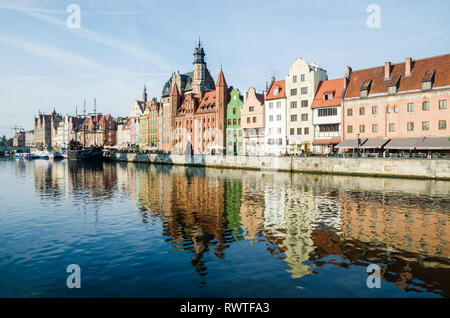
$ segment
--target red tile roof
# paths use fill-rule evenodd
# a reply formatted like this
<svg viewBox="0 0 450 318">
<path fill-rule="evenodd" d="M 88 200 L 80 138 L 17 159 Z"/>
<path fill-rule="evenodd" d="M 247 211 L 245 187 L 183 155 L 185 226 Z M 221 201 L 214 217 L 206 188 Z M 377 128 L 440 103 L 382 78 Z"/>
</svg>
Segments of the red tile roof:
<svg viewBox="0 0 450 318">
<path fill-rule="evenodd" d="M 340 78 L 338 79 L 328 80 L 320 82 L 316 93 L 313 101 L 311 105 L 311 108 L 325 107 L 330 106 L 337 106 L 341 105 L 341 99 L 344 87 L 344 78 Z M 326 93 L 332 93 L 332 99 L 328 100 L 325 100 L 324 97 Z"/>
<path fill-rule="evenodd" d="M 258 101 L 262 104 L 264 104 L 264 94 L 255 93 L 255 95 Z"/>
<path fill-rule="evenodd" d="M 277 99 L 284 98 L 285 96 L 285 80 L 278 80 L 280 81 L 275 81 L 272 83 L 266 96 L 266 100 Z M 274 93 L 275 89 L 278 89 L 278 93 L 276 96 Z"/>
<path fill-rule="evenodd" d="M 397 87 L 397 92 L 412 90 L 420 90 L 422 87 L 422 80 L 428 80 L 434 78 L 434 82 L 432 87 L 440 87 L 450 85 L 450 54 L 416 60 L 412 60 L 411 71 L 411 76 L 405 76 L 405 62 L 392 64 L 390 70 L 390 78 L 387 80 L 384 79 L 384 74 L 385 65 L 366 69 L 353 71 L 351 72 L 347 89 L 346 88 L 345 98 L 349 98 L 360 97 L 360 89 L 365 82 L 371 81 L 368 95 L 383 93 L 387 93 L 389 84 L 394 85 L 398 80 Z"/>
<path fill-rule="evenodd" d="M 210 92 L 206 92 L 202 99 L 200 100 L 199 105 L 196 112 L 197 114 L 202 113 L 210 112 L 214 111 L 216 95 L 216 91 L 208 91 Z"/>
</svg>

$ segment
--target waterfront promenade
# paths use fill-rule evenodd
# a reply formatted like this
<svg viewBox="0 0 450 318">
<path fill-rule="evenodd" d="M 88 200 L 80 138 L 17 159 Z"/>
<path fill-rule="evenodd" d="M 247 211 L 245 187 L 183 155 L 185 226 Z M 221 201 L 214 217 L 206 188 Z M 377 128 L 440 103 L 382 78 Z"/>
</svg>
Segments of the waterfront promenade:
<svg viewBox="0 0 450 318">
<path fill-rule="evenodd" d="M 351 175 L 359 176 L 392 177 L 444 180 L 450 180 L 450 160 L 440 159 L 409 159 L 377 158 L 348 158 L 326 157 L 296 157 L 288 156 L 284 157 L 272 156 L 233 156 L 211 155 L 182 155 L 160 154 L 126 153 L 116 153 L 112 152 L 104 154 L 106 159 L 114 161 L 139 162 L 158 164 L 180 165 L 221 168 L 263 170 L 271 170 L 287 172 L 296 172 L 322 174 Z"/>
</svg>

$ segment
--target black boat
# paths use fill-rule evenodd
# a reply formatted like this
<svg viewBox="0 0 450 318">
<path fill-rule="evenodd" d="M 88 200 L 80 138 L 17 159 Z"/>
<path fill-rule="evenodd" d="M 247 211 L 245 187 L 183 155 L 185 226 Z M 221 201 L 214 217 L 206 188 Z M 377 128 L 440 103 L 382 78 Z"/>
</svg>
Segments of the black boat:
<svg viewBox="0 0 450 318">
<path fill-rule="evenodd" d="M 89 160 L 102 159 L 103 155 L 103 147 L 83 147 L 80 142 L 72 140 L 69 144 L 68 146 L 67 153 L 67 158 L 73 160 Z"/>
</svg>

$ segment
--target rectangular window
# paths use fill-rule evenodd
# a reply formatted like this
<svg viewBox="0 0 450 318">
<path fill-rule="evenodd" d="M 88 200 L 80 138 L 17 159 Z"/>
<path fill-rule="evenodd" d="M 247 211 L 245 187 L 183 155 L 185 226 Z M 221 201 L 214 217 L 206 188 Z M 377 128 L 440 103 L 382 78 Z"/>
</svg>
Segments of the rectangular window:
<svg viewBox="0 0 450 318">
<path fill-rule="evenodd" d="M 365 115 L 365 108 L 364 107 L 360 107 L 359 110 L 359 115 Z"/>
<path fill-rule="evenodd" d="M 414 104 L 412 103 L 408 103 L 407 106 L 407 111 L 409 112 L 413 112 L 414 110 Z"/>
<path fill-rule="evenodd" d="M 273 121 L 273 115 L 271 115 L 270 114 L 269 119 L 270 122 Z"/>
<path fill-rule="evenodd" d="M 414 122 L 408 122 L 407 125 L 407 131 L 414 131 Z"/>
<path fill-rule="evenodd" d="M 440 120 L 439 123 L 439 129 L 442 130 L 446 129 L 446 120 Z"/>
<path fill-rule="evenodd" d="M 304 133 L 305 135 L 309 135 L 309 128 L 307 127 L 304 128 Z"/>
<path fill-rule="evenodd" d="M 297 108 L 297 101 L 291 101 L 290 104 L 290 108 L 293 109 Z"/>
<path fill-rule="evenodd" d="M 281 103 L 279 100 L 277 103 L 277 108 L 281 108 Z"/>
<path fill-rule="evenodd" d="M 447 105 L 446 100 L 440 100 L 439 103 L 439 109 L 446 109 L 447 107 Z"/>
<path fill-rule="evenodd" d="M 394 106 L 393 111 L 394 109 L 394 113 L 397 113 L 398 111 L 398 106 Z"/>
<path fill-rule="evenodd" d="M 235 119 L 233 119 L 233 125 L 236 125 L 237 124 L 237 120 Z"/>
<path fill-rule="evenodd" d="M 233 114 L 236 114 L 236 108 L 233 108 Z"/>
<path fill-rule="evenodd" d="M 291 122 L 296 122 L 297 120 L 297 115 L 291 115 Z"/>
<path fill-rule="evenodd" d="M 250 117 L 247 117 L 247 123 L 250 123 Z"/>
<path fill-rule="evenodd" d="M 273 104 L 271 101 L 269 104 L 269 109 L 272 109 L 273 108 Z"/>
<path fill-rule="evenodd" d="M 390 123 L 389 126 L 389 132 L 395 132 L 395 123 Z"/>
<path fill-rule="evenodd" d="M 302 100 L 301 103 L 301 107 L 308 107 L 308 100 Z"/>
<path fill-rule="evenodd" d="M 337 114 L 337 108 L 326 108 L 322 109 L 318 109 L 318 115 L 319 117 L 330 116 L 336 116 Z"/>
<path fill-rule="evenodd" d="M 229 119 L 228 122 L 228 126 L 231 126 L 231 119 Z"/>
<path fill-rule="evenodd" d="M 277 121 L 281 121 L 281 115 L 277 115 Z"/>
<path fill-rule="evenodd" d="M 297 77 L 295 74 L 293 77 L 293 82 L 296 83 L 297 81 Z"/>
<path fill-rule="evenodd" d="M 353 113 L 351 108 L 349 109 L 347 109 L 347 116 L 352 116 L 352 112 Z"/>
<path fill-rule="evenodd" d="M 390 113 L 391 112 L 391 108 L 388 106 L 386 109 L 387 113 Z"/>
<path fill-rule="evenodd" d="M 308 119 L 308 114 L 301 114 L 301 121 L 307 121 Z"/>
<path fill-rule="evenodd" d="M 360 133 L 364 133 L 365 131 L 365 125 L 360 125 L 359 127 L 359 131 Z"/>
<path fill-rule="evenodd" d="M 308 92 L 308 91 L 307 87 L 302 87 L 301 90 L 301 94 L 307 94 Z"/>
<path fill-rule="evenodd" d="M 430 102 L 428 101 L 426 101 L 422 103 L 422 110 L 425 111 L 429 110 L 430 108 Z"/>
<path fill-rule="evenodd" d="M 423 121 L 422 124 L 422 130 L 429 130 L 429 122 L 427 121 Z"/>
<path fill-rule="evenodd" d="M 254 111 L 254 107 L 252 106 L 250 106 L 249 109 L 250 112 L 253 112 Z"/>
<path fill-rule="evenodd" d="M 372 106 L 372 114 L 378 114 L 378 107 L 376 106 Z"/>
<path fill-rule="evenodd" d="M 373 124 L 372 127 L 372 131 L 373 133 L 377 133 L 378 131 L 378 124 Z"/>
<path fill-rule="evenodd" d="M 291 96 L 293 96 L 297 95 L 297 89 L 292 89 L 290 90 Z"/>
<path fill-rule="evenodd" d="M 253 123 L 256 123 L 256 117 L 253 117 Z"/>
<path fill-rule="evenodd" d="M 301 135 L 301 128 L 297 128 L 297 135 Z"/>
<path fill-rule="evenodd" d="M 281 129 L 279 126 L 277 129 L 277 133 L 280 134 L 281 134 Z"/>
<path fill-rule="evenodd" d="M 295 134 L 295 128 L 290 128 L 290 134 L 291 136 Z"/>
<path fill-rule="evenodd" d="M 305 74 L 301 74 L 301 81 L 304 82 L 305 80 Z"/>
</svg>

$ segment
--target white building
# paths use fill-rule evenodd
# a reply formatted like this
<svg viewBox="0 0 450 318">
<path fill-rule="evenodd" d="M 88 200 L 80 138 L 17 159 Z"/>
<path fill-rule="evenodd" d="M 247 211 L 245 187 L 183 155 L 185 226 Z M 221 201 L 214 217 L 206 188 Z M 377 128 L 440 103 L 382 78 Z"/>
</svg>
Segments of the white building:
<svg viewBox="0 0 450 318">
<path fill-rule="evenodd" d="M 341 78 L 339 79 L 327 80 L 320 83 L 315 97 L 311 106 L 313 114 L 314 137 L 313 146 L 314 147 L 313 152 L 321 154 L 328 154 L 333 152 L 336 145 L 341 141 L 342 131 L 342 109 L 341 104 L 344 88 L 344 83 L 345 79 Z"/>
<path fill-rule="evenodd" d="M 320 82 L 328 79 L 326 71 L 317 65 L 310 64 L 301 58 L 297 58 L 290 67 L 289 73 L 285 78 L 286 94 L 287 116 L 287 133 L 289 140 L 289 153 L 310 152 L 312 149 L 312 143 L 314 139 L 312 120 L 312 112 L 311 105 Z"/>
<path fill-rule="evenodd" d="M 286 128 L 286 109 L 285 86 L 285 80 L 278 81 L 272 81 L 265 98 L 265 109 L 264 113 L 265 129 L 265 153 L 270 154 L 279 155 L 286 152 L 286 143 L 287 139 Z"/>
</svg>

